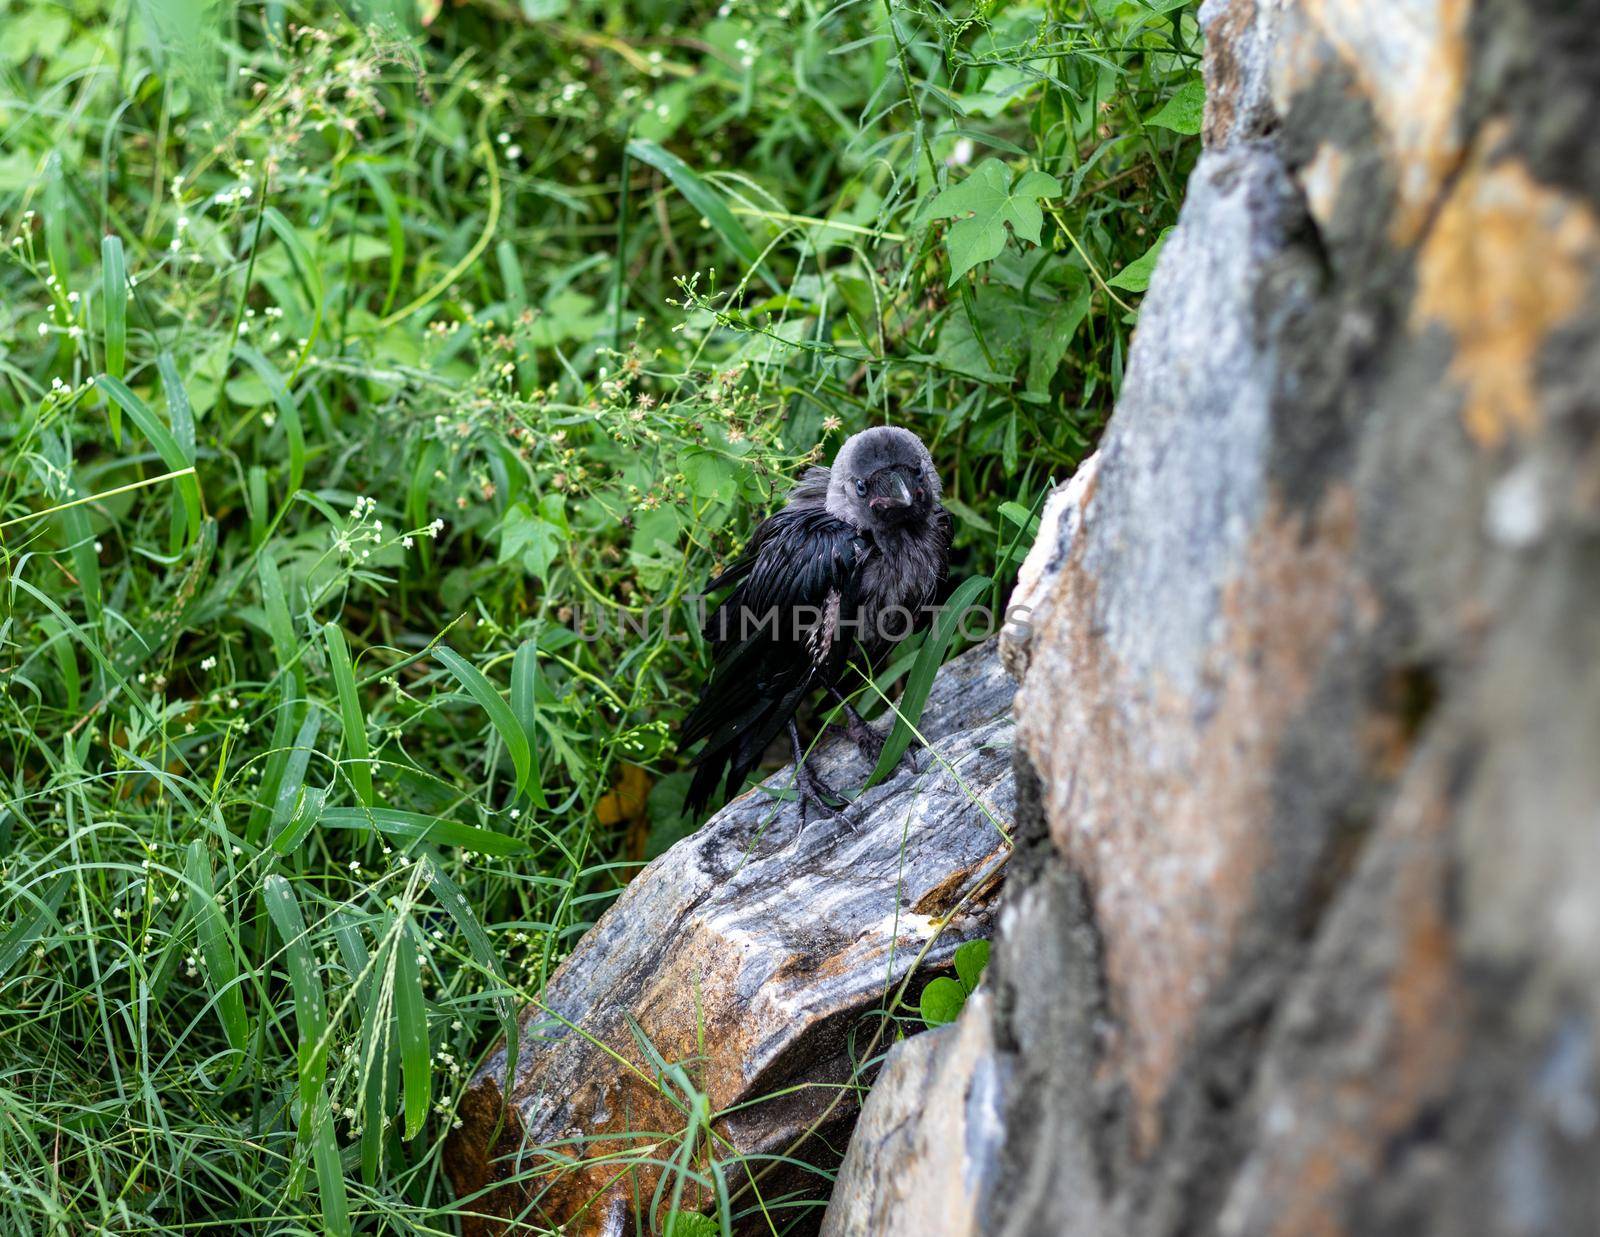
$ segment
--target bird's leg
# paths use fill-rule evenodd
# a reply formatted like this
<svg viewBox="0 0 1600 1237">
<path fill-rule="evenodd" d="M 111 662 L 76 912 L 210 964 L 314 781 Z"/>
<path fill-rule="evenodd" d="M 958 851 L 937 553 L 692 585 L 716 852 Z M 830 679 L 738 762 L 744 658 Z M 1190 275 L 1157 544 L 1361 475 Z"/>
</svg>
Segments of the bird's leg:
<svg viewBox="0 0 1600 1237">
<path fill-rule="evenodd" d="M 791 717 L 788 726 L 795 771 L 794 786 L 801 816 L 801 830 L 807 825 L 810 809 L 816 809 L 823 815 L 847 820 L 841 810 L 848 802 L 809 769 L 796 724 Z"/>
<path fill-rule="evenodd" d="M 875 767 L 888 737 L 873 728 L 835 687 L 830 686 L 826 690 L 835 702 L 843 707 L 848 721 L 847 725 L 840 727 L 850 741 L 856 745 L 861 756 L 868 765 Z M 902 755 L 901 762 L 906 759 L 908 753 Z M 913 744 L 919 744 L 914 737 Z"/>
</svg>

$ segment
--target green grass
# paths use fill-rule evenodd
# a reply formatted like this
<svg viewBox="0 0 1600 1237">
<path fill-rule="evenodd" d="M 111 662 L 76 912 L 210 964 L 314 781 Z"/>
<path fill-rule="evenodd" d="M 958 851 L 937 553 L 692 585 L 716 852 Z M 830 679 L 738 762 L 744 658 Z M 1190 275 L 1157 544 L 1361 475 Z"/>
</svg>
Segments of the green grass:
<svg viewBox="0 0 1600 1237">
<path fill-rule="evenodd" d="M 0 747 L 0 1228 L 7 1232 L 454 1232 L 439 1150 L 472 1064 L 638 866 L 686 831 L 673 733 L 702 666 L 686 603 L 799 471 L 868 423 L 906 423 L 932 444 L 957 519 L 957 573 L 1005 583 L 1044 491 L 1090 450 L 1115 398 L 1148 262 L 1196 154 L 1199 44 L 1190 4 L 1074 0 L 1018 5 L 537 0 L 414 10 L 406 0 L 200 6 L 169 0 L 0 0 Z M 717 1141 L 683 1167 L 713 1181 Z"/>
</svg>

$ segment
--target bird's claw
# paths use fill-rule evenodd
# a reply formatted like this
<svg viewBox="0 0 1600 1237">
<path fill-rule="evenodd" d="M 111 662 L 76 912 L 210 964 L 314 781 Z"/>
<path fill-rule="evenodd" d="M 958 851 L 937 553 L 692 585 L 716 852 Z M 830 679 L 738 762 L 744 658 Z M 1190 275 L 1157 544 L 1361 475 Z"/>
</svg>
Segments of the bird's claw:
<svg viewBox="0 0 1600 1237">
<path fill-rule="evenodd" d="M 864 727 L 850 735 L 862 759 L 869 767 L 876 767 L 886 743 L 886 738 L 870 727 Z"/>
<path fill-rule="evenodd" d="M 809 822 L 812 811 L 824 816 L 850 823 L 843 809 L 848 806 L 848 801 L 818 776 L 802 761 L 796 768 L 795 791 L 800 813 L 802 831 Z"/>
</svg>

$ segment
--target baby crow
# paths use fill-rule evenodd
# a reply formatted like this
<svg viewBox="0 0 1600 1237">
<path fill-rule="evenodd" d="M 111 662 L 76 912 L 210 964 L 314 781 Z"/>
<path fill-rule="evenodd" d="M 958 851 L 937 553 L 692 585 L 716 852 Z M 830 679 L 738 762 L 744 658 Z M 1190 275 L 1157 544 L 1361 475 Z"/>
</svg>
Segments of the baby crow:
<svg viewBox="0 0 1600 1237">
<path fill-rule="evenodd" d="M 877 427 L 852 436 L 842 445 L 831 468 L 813 467 L 801 478 L 784 507 L 760 524 L 744 553 L 711 583 L 712 589 L 735 588 L 707 619 L 704 634 L 714 650 L 714 665 L 700 702 L 683 724 L 680 750 L 704 739 L 687 799 L 689 811 L 698 815 L 721 787 L 729 797 L 738 791 L 773 739 L 787 727 L 793 755 L 802 829 L 811 810 L 837 816 L 846 802 L 807 767 L 794 715 L 810 694 L 822 690 L 844 707 L 851 722 L 846 730 L 866 760 L 875 763 L 884 743 L 837 689 L 851 659 L 870 667 L 924 620 L 946 577 L 951 535 L 950 514 L 940 505 L 941 487 L 928 451 L 913 433 L 897 427 Z"/>
</svg>

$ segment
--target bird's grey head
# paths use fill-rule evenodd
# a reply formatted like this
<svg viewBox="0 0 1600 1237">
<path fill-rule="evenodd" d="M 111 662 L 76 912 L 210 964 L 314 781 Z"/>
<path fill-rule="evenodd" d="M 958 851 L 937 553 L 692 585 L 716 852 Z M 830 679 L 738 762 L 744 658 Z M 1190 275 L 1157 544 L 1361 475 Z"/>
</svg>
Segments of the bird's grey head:
<svg viewBox="0 0 1600 1237">
<path fill-rule="evenodd" d="M 826 508 L 833 514 L 865 530 L 913 529 L 928 522 L 942 494 L 929 451 L 911 431 L 896 427 L 876 427 L 851 436 L 841 447 L 830 470 Z"/>
</svg>

